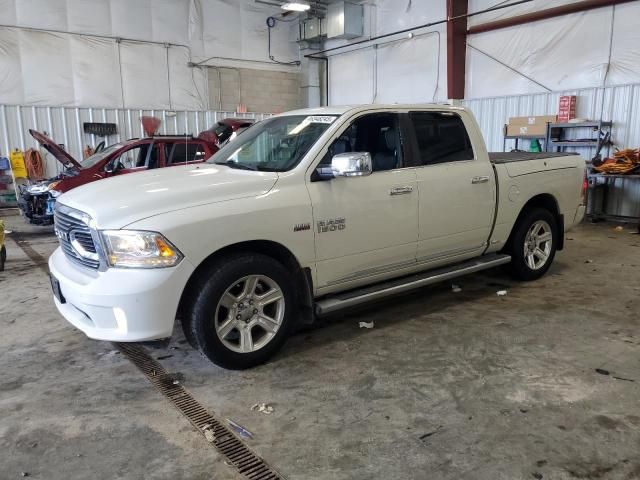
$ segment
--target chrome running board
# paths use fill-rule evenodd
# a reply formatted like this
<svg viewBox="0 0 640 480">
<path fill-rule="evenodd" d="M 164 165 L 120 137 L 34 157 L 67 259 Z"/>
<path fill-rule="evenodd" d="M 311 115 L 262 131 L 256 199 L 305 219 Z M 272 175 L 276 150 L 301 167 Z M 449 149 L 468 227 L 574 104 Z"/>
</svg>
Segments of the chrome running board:
<svg viewBox="0 0 640 480">
<path fill-rule="evenodd" d="M 322 298 L 315 303 L 315 311 L 318 316 L 325 315 L 338 310 L 358 305 L 422 287 L 501 265 L 509 263 L 512 258 L 507 254 L 491 254 L 461 263 L 404 277 L 354 290 Z"/>
</svg>

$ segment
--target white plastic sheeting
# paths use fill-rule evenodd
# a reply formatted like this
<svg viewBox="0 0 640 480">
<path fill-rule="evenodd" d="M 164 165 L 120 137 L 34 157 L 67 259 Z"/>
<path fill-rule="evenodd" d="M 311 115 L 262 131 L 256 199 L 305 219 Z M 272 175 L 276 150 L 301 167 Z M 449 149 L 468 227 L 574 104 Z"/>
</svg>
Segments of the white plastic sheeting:
<svg viewBox="0 0 640 480">
<path fill-rule="evenodd" d="M 404 34 L 385 38 L 368 45 L 361 45 L 351 52 L 349 47 L 329 53 L 329 88 L 330 104 L 389 103 L 443 101 L 446 97 L 446 25 L 439 25 L 435 27 L 413 31 L 413 35 Z M 364 38 L 377 36 L 440 20 L 446 17 L 446 3 L 442 1 L 377 0 L 375 4 L 366 2 L 364 10 L 365 24 Z M 345 45 L 348 41 L 326 41 L 326 48 Z"/>
<path fill-rule="evenodd" d="M 221 111 L 176 111 L 176 116 L 170 116 L 166 110 L 144 110 L 93 108 L 51 107 L 27 107 L 0 105 L 0 155 L 7 155 L 10 150 L 17 149 L 39 148 L 38 144 L 28 133 L 28 129 L 34 129 L 48 134 L 56 143 L 63 144 L 73 157 L 81 160 L 83 148 L 87 146 L 94 147 L 103 140 L 107 145 L 131 138 L 144 136 L 141 121 L 142 116 L 155 116 L 163 120 L 159 132 L 166 135 L 177 134 L 198 134 L 225 117 L 246 118 L 262 120 L 271 114 L 253 113 L 240 113 Z M 116 123 L 118 134 L 106 137 L 102 137 L 83 133 L 83 122 L 101 122 Z M 60 164 L 42 149 L 46 159 L 46 169 L 49 176 L 55 175 L 61 168 Z"/>
<path fill-rule="evenodd" d="M 466 76 L 466 98 L 476 98 L 632 84 L 640 82 L 640 30 L 637 26 L 640 15 L 640 2 L 631 2 L 479 34 L 468 36 Z M 380 43 L 402 39 L 385 46 L 379 45 L 377 55 L 372 46 L 345 54 L 350 48 L 330 53 L 330 103 L 411 102 L 429 102 L 433 100 L 433 88 L 440 66 L 440 72 L 435 101 L 446 100 L 446 25 L 438 25 L 425 30 L 441 32 L 441 43 L 437 45 L 435 36 L 420 36 L 424 31 L 415 31 L 416 36 L 411 39 L 405 34 L 380 40 Z M 365 39 L 446 18 L 446 1 L 373 0 L 365 4 Z M 579 0 L 535 0 L 524 4 L 470 17 L 469 26 L 572 3 Z M 497 5 L 497 0 L 469 0 L 469 13 L 476 12 Z M 326 42 L 326 48 L 349 44 L 342 40 Z M 374 71 L 372 81 L 363 78 Z"/>
<path fill-rule="evenodd" d="M 329 70 L 329 85 L 330 104 L 334 105 L 351 104 L 360 104 L 373 102 L 374 92 L 374 54 L 373 50 L 368 49 L 335 56 L 331 58 Z"/>
<path fill-rule="evenodd" d="M 251 0 L 0 0 L 0 104 L 90 106 L 168 109 L 203 109 L 207 104 L 206 69 L 190 68 L 188 62 L 197 62 L 212 57 L 257 62 L 264 68 L 281 69 L 278 65 L 268 62 L 266 17 L 279 13 L 279 9 L 257 4 Z M 272 54 L 279 60 L 297 60 L 299 56 L 297 45 L 290 41 L 291 24 L 278 23 L 272 32 Z M 212 65 L 223 61 L 213 59 L 207 63 Z M 118 43 L 115 37 L 126 39 Z"/>
<path fill-rule="evenodd" d="M 503 151 L 503 127 L 509 117 L 553 114 L 557 112 L 560 95 L 577 95 L 577 117 L 595 120 L 613 121 L 612 140 L 618 148 L 635 148 L 640 146 L 640 84 L 613 86 L 602 88 L 594 88 L 547 93 L 464 100 L 462 104 L 472 110 L 478 121 L 489 151 Z M 586 159 L 594 155 L 593 149 L 575 148 Z M 582 130 L 573 134 L 584 136 L 586 131 Z M 507 144 L 508 149 L 513 148 L 513 142 Z"/>
<path fill-rule="evenodd" d="M 396 42 L 381 46 L 376 49 L 377 57 L 376 61 L 377 73 L 377 89 L 375 101 L 382 103 L 413 103 L 429 101 L 435 101 L 438 93 L 439 62 L 440 32 L 416 37 L 412 40 Z"/>
<path fill-rule="evenodd" d="M 634 83 L 640 82 L 640 31 L 637 27 L 640 16 L 640 1 L 607 7 L 479 34 L 468 36 L 466 90 L 466 98 L 488 97 L 497 95 L 531 93 Z M 473 17 L 468 21 L 470 26 L 569 3 L 576 1 L 536 0 L 525 4 Z M 495 0 L 470 0 L 469 11 L 478 11 L 495 4 Z"/>
</svg>

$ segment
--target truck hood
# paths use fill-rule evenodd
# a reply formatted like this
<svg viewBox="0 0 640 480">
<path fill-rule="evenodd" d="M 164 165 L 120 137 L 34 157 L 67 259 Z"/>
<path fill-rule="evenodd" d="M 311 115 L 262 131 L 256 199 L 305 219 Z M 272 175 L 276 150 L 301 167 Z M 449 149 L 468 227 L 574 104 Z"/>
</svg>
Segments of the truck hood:
<svg viewBox="0 0 640 480">
<path fill-rule="evenodd" d="M 206 164 L 186 165 L 163 168 L 140 173 L 119 176 L 94 182 L 74 189 L 59 197 L 58 202 L 89 214 L 96 222 L 98 229 L 118 229 L 140 220 L 171 211 L 186 209 L 195 206 L 267 194 L 275 184 L 279 175 L 274 172 L 262 172 L 234 169 L 229 166 Z"/>
<path fill-rule="evenodd" d="M 67 152 L 51 139 L 45 135 L 30 128 L 29 132 L 33 138 L 39 142 L 49 153 L 67 168 L 75 167 L 79 169 L 81 168 L 80 164 Z"/>
</svg>

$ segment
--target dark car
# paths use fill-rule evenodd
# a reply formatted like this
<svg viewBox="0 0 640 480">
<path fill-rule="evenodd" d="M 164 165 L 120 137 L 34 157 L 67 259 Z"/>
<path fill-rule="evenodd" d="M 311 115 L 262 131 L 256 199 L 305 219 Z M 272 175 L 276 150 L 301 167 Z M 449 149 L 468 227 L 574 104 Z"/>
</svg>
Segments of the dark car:
<svg viewBox="0 0 640 480">
<path fill-rule="evenodd" d="M 29 185 L 21 186 L 18 201 L 19 207 L 30 223 L 38 225 L 48 225 L 53 223 L 53 208 L 57 197 L 61 194 L 81 185 L 113 176 L 190 163 L 204 162 L 219 149 L 219 145 L 229 141 L 235 132 L 251 124 L 248 120 L 226 119 L 219 122 L 211 129 L 204 131 L 197 137 L 184 135 L 172 136 L 154 136 L 129 140 L 111 145 L 81 161 L 75 159 L 52 139 L 40 132 L 29 130 L 30 134 L 53 156 L 65 167 L 62 173 L 55 177 Z"/>
</svg>

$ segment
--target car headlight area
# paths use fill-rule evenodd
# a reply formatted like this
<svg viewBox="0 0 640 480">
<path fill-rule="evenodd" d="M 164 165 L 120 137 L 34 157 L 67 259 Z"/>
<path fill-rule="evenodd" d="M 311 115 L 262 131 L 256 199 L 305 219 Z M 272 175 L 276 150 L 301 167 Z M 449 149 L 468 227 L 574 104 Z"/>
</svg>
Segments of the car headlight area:
<svg viewBox="0 0 640 480">
<path fill-rule="evenodd" d="M 110 267 L 127 268 L 155 268 L 172 267 L 178 264 L 183 258 L 182 253 L 161 234 L 154 232 L 127 230 L 105 230 L 100 232 L 105 250 L 107 263 Z"/>
</svg>

